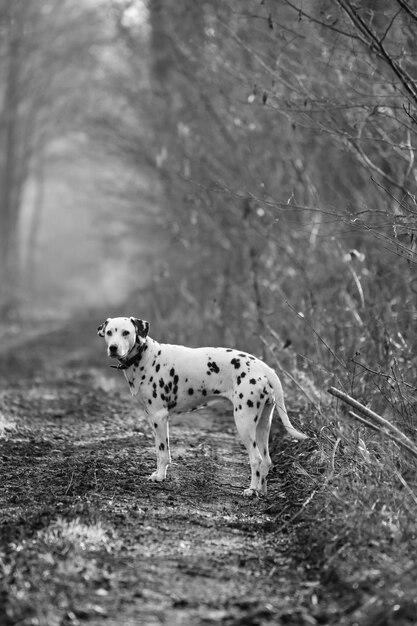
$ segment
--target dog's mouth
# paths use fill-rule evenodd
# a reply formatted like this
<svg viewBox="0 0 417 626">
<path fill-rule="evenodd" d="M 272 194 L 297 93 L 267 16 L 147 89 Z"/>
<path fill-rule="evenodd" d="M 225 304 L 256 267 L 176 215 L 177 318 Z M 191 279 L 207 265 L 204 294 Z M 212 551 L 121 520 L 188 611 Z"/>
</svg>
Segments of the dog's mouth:
<svg viewBox="0 0 417 626">
<path fill-rule="evenodd" d="M 117 352 L 109 352 L 108 355 L 110 358 L 115 359 L 121 359 L 125 358 L 126 355 L 121 355 Z"/>
</svg>

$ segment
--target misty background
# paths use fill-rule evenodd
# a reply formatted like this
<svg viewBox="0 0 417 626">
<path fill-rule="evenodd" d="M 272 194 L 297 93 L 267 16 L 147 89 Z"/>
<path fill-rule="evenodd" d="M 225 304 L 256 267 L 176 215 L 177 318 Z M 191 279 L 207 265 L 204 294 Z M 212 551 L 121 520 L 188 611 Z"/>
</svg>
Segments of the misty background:
<svg viewBox="0 0 417 626">
<path fill-rule="evenodd" d="M 417 13 L 403 0 L 320 1 L 310 6 L 297 1 L 137 0 L 0 0 L 0 311 L 3 320 L 30 315 L 66 316 L 75 310 L 117 311 L 150 319 L 158 337 L 180 343 L 236 345 L 275 360 L 305 385 L 305 376 L 321 385 L 335 375 L 365 394 L 382 390 L 392 376 L 396 386 L 415 379 L 416 313 L 416 174 L 415 161 L 416 129 Z M 389 384 L 384 392 L 393 404 L 403 402 Z"/>
</svg>

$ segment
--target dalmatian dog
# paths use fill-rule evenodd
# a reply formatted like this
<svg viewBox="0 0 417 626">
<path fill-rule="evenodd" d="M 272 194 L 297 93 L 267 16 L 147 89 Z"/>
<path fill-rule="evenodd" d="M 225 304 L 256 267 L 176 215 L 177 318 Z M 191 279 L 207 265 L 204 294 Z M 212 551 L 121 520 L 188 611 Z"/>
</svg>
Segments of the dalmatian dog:
<svg viewBox="0 0 417 626">
<path fill-rule="evenodd" d="M 228 348 L 210 347 L 195 348 L 159 343 L 149 336 L 149 322 L 132 317 L 107 318 L 98 328 L 98 334 L 105 338 L 108 356 L 118 361 L 118 365 L 112 366 L 123 371 L 133 396 L 137 396 L 154 433 L 158 469 L 148 478 L 152 481 L 162 481 L 166 478 L 167 468 L 171 461 L 168 420 L 170 413 L 185 412 L 204 404 L 209 398 L 221 396 L 231 401 L 238 433 L 248 453 L 251 470 L 251 485 L 243 492 L 245 496 L 265 495 L 267 491 L 267 476 L 271 463 L 268 446 L 268 441 L 274 406 L 289 435 L 300 440 L 307 439 L 306 435 L 293 428 L 286 411 L 281 383 L 275 372 L 262 361 L 247 353 Z"/>
</svg>

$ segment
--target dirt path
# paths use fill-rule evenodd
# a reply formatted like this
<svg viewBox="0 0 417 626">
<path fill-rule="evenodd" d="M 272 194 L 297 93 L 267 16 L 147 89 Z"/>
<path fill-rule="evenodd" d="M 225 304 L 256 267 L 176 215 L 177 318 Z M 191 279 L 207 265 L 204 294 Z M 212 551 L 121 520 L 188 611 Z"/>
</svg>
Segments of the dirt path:
<svg viewBox="0 0 417 626">
<path fill-rule="evenodd" d="M 33 333 L 21 345 L 13 339 L 0 354 L 0 424 L 4 432 L 0 443 L 1 457 L 0 513 L 3 578 L 0 596 L 0 624 L 48 626 L 85 623 L 93 625 L 182 624 L 314 624 L 320 621 L 314 597 L 315 583 L 301 571 L 295 572 L 291 555 L 296 539 L 290 533 L 281 531 L 280 503 L 286 505 L 279 474 L 273 472 L 269 484 L 269 494 L 266 500 L 247 500 L 241 496 L 250 476 L 245 452 L 236 437 L 230 411 L 222 405 L 174 418 L 171 427 L 173 461 L 167 482 L 155 485 L 146 481 L 155 464 L 154 444 L 143 417 L 136 407 L 121 374 L 107 366 L 102 344 L 95 338 L 95 323 L 80 320 L 47 333 Z"/>
</svg>

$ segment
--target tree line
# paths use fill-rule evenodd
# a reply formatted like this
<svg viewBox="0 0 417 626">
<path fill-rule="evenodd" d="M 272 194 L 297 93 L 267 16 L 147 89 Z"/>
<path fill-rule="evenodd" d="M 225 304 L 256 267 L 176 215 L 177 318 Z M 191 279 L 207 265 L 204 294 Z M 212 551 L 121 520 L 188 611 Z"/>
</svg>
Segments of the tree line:
<svg viewBox="0 0 417 626">
<path fill-rule="evenodd" d="M 129 227 L 137 230 L 137 238 L 152 237 L 158 253 L 148 258 L 153 269 L 147 308 L 151 317 L 180 341 L 234 344 L 276 359 L 280 353 L 285 368 L 313 372 L 317 383 L 336 375 L 364 394 L 370 383 L 392 402 L 396 386 L 411 405 L 410 381 L 415 380 L 416 258 L 415 248 L 416 180 L 414 163 L 416 136 L 416 11 L 407 0 L 322 0 L 311 5 L 289 0 L 178 1 L 174 0 L 117 0 L 99 3 L 39 0 L 0 3 L 2 99 L 0 121 L 1 300 L 5 309 L 16 296 L 16 226 L 24 181 L 47 159 L 51 140 L 82 130 L 91 145 L 118 159 L 131 175 L 123 190 L 136 213 Z M 144 215 L 134 174 L 146 173 L 155 206 Z"/>
</svg>

